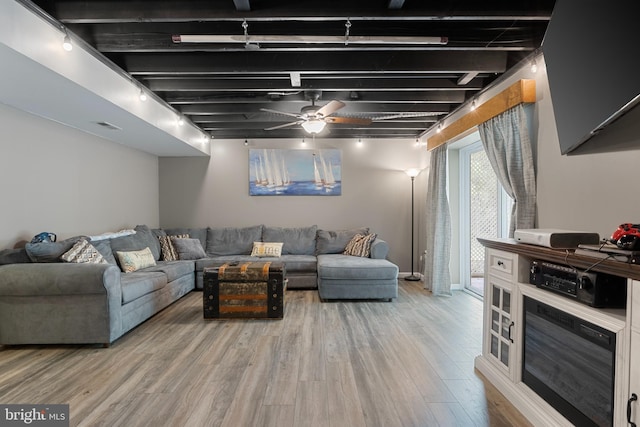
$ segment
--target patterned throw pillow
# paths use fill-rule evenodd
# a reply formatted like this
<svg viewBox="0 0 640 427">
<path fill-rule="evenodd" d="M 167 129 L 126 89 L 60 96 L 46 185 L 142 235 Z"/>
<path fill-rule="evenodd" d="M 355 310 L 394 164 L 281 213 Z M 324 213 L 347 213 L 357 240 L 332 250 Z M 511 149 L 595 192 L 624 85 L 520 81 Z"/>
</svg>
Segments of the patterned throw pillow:
<svg viewBox="0 0 640 427">
<path fill-rule="evenodd" d="M 188 234 L 179 234 L 181 235 L 163 236 L 158 236 L 161 248 L 161 259 L 165 261 L 173 261 L 178 260 L 178 253 L 175 248 L 171 239 L 172 238 L 188 238 L 191 236 Z"/>
<path fill-rule="evenodd" d="M 373 234 L 366 234 L 368 235 L 359 234 L 355 235 L 347 245 L 343 254 L 347 255 L 363 257 L 370 257 L 370 252 L 371 244 L 377 236 L 374 232 Z"/>
<path fill-rule="evenodd" d="M 108 262 L 103 256 L 89 241 L 82 239 L 75 243 L 70 250 L 66 252 L 60 257 L 63 261 L 73 263 L 88 263 L 107 264 Z"/>
<path fill-rule="evenodd" d="M 269 242 L 254 242 L 252 251 L 251 256 L 258 257 L 280 257 L 282 252 L 283 243 Z"/>
<path fill-rule="evenodd" d="M 156 265 L 156 263 L 150 248 L 142 249 L 144 250 L 123 252 L 124 251 L 115 251 L 120 264 L 121 270 L 126 273 L 133 272 L 143 268 Z"/>
</svg>

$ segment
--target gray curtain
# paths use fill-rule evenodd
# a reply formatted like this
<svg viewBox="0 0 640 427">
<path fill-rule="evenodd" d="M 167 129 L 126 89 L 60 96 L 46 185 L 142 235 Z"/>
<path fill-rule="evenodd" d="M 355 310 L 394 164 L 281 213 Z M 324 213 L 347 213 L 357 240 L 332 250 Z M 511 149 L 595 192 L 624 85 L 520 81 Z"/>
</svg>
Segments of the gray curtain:
<svg viewBox="0 0 640 427">
<path fill-rule="evenodd" d="M 424 271 L 425 287 L 435 295 L 451 295 L 451 278 L 449 269 L 451 244 L 451 222 L 447 192 L 447 145 L 443 145 L 431 151 L 427 198 L 426 239 L 426 255 Z"/>
<path fill-rule="evenodd" d="M 521 229 L 534 228 L 536 212 L 536 184 L 534 164 L 526 117 L 523 105 L 519 105 L 487 121 L 479 126 L 479 132 L 486 153 L 499 181 L 507 193 L 514 201 L 511 214 L 509 237 L 513 237 L 514 229 Z"/>
</svg>

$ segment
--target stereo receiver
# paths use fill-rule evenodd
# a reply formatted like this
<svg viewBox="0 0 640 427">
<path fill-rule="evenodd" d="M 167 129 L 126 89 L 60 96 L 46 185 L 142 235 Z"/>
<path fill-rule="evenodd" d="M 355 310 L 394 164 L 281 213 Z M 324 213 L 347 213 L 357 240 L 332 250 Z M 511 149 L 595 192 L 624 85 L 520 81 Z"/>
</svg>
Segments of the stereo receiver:
<svg viewBox="0 0 640 427">
<path fill-rule="evenodd" d="M 530 271 L 530 283 L 540 288 L 552 291 L 593 307 L 604 308 L 622 308 L 626 306 L 627 286 L 627 278 L 615 276 L 609 274 L 577 269 L 569 266 L 555 264 L 543 261 L 532 261 Z"/>
</svg>

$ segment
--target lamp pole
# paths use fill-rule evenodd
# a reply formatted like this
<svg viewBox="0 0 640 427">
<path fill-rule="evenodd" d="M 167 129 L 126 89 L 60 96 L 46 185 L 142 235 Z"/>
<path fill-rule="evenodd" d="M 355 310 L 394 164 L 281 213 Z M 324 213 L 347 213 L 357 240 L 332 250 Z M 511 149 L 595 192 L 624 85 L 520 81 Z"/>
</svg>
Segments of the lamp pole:
<svg viewBox="0 0 640 427">
<path fill-rule="evenodd" d="M 414 189 L 415 177 L 420 174 L 420 169 L 409 169 L 405 171 L 407 175 L 411 178 L 411 274 L 403 279 L 410 281 L 420 281 L 422 278 L 414 273 L 414 209 Z"/>
</svg>

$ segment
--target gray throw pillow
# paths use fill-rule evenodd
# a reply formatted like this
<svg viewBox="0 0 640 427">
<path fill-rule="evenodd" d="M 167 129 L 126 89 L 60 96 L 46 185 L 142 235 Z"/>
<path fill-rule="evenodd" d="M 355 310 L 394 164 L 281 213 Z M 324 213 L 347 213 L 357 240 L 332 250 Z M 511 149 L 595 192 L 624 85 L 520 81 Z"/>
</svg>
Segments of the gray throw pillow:
<svg viewBox="0 0 640 427">
<path fill-rule="evenodd" d="M 200 259 L 208 257 L 205 252 L 199 239 L 185 238 L 176 238 L 172 237 L 171 240 L 175 249 L 178 254 L 178 259 L 183 260 L 195 260 Z"/>
<path fill-rule="evenodd" d="M 96 241 L 91 241 L 91 243 L 95 248 L 104 258 L 108 263 L 113 265 L 117 265 L 117 262 L 113 253 L 109 239 L 102 240 Z"/>
<path fill-rule="evenodd" d="M 365 235 L 369 234 L 369 228 L 358 228 L 354 229 L 330 231 L 324 230 L 318 230 L 317 235 L 317 241 L 316 254 L 341 254 L 344 252 L 347 245 L 355 235 L 360 234 Z"/>
<path fill-rule="evenodd" d="M 164 229 L 165 235 L 169 236 L 180 235 L 187 235 L 191 238 L 195 238 L 199 239 L 203 247 L 206 248 L 207 242 L 207 238 L 208 228 L 193 228 L 178 227 L 174 228 L 168 228 Z"/>
</svg>

